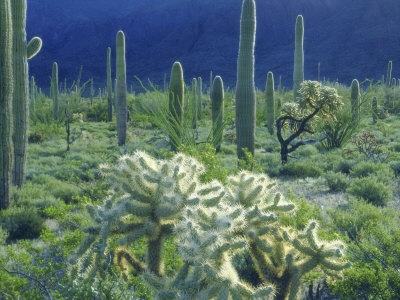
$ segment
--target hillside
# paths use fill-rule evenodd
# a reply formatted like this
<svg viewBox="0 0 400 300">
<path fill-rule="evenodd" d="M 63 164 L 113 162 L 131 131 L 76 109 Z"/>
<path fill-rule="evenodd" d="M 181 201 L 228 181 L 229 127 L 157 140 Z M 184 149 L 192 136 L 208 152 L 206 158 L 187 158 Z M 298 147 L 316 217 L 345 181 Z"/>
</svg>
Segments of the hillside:
<svg viewBox="0 0 400 300">
<path fill-rule="evenodd" d="M 209 0 L 173 0 L 168 2 L 159 0 L 121 0 L 107 1 L 103 0 L 69 1 L 30 0 L 28 4 L 28 36 L 40 35 L 45 43 L 42 51 L 30 64 L 31 72 L 44 88 L 48 86 L 52 62 L 57 61 L 60 67 L 60 81 L 67 77 L 69 83 L 76 78 L 80 65 L 84 66 L 84 78 L 94 77 L 96 86 L 104 86 L 105 80 L 106 47 L 110 46 L 115 49 L 115 34 L 120 28 L 125 32 L 127 41 L 128 85 L 135 83 L 135 74 L 145 81 L 149 78 L 158 84 L 162 84 L 164 73 L 169 74 L 173 62 L 178 59 L 183 64 L 186 83 L 194 76 L 203 76 L 207 85 L 210 70 L 222 76 L 228 87 L 236 83 L 236 64 L 239 36 L 240 0 L 213 1 Z M 395 22 L 400 14 L 400 2 L 393 0 L 299 0 L 282 0 L 262 1 L 258 0 L 257 5 L 256 71 L 256 83 L 259 88 L 264 88 L 266 73 L 271 70 L 277 79 L 281 74 L 284 86 L 292 86 L 292 73 L 295 17 L 302 13 L 305 21 L 305 79 L 317 79 L 317 63 L 321 61 L 321 76 L 349 84 L 354 77 L 362 81 L 366 78 L 380 79 L 385 72 L 388 59 L 394 62 L 393 76 L 397 78 L 400 50 L 400 22 Z"/>
</svg>

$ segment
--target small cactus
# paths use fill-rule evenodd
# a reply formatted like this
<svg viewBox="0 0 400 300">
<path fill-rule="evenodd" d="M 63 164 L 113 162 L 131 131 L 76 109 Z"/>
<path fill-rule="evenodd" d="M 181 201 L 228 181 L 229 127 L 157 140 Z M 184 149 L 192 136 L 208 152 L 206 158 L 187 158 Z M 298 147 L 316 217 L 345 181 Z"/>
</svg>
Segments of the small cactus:
<svg viewBox="0 0 400 300">
<path fill-rule="evenodd" d="M 272 72 L 268 72 L 267 77 L 265 95 L 266 93 L 266 101 L 267 121 L 267 127 L 270 134 L 273 135 L 274 133 L 275 108 L 274 89 L 274 79 L 273 74 Z"/>
<path fill-rule="evenodd" d="M 192 79 L 192 84 L 191 88 L 192 88 L 191 93 L 191 97 L 192 115 L 192 128 L 195 129 L 197 128 L 197 88 L 197 79 L 195 78 Z"/>
<path fill-rule="evenodd" d="M 378 112 L 377 107 L 377 98 L 375 97 L 373 97 L 371 105 L 372 111 L 373 124 L 375 124 L 377 121 Z"/>
<path fill-rule="evenodd" d="M 111 49 L 109 46 L 107 49 L 107 90 L 108 110 L 108 121 L 111 122 L 112 122 L 112 88 L 111 69 Z"/>
<path fill-rule="evenodd" d="M 359 83 L 357 79 L 355 79 L 352 81 L 351 88 L 351 107 L 352 117 L 353 121 L 357 121 L 357 123 L 360 119 L 360 90 Z"/>
<path fill-rule="evenodd" d="M 387 72 L 386 81 L 386 87 L 390 87 L 391 82 L 392 66 L 392 61 L 389 61 L 388 64 Z M 383 79 L 382 80 L 383 82 Z"/>
<path fill-rule="evenodd" d="M 295 41 L 294 64 L 293 81 L 294 87 L 293 85 L 294 95 L 294 102 L 300 96 L 299 91 L 301 83 L 304 81 L 304 53 L 303 49 L 304 29 L 303 15 L 298 15 L 296 20 L 295 31 Z"/>
<path fill-rule="evenodd" d="M 201 120 L 202 112 L 202 78 L 200 77 L 198 77 L 197 84 L 197 119 L 200 120 Z"/>
<path fill-rule="evenodd" d="M 177 150 L 181 143 L 183 127 L 184 95 L 184 87 L 183 70 L 180 62 L 175 62 L 172 67 L 170 79 L 169 94 L 169 109 L 171 116 L 170 122 L 173 129 L 171 133 L 171 146 L 173 151 Z"/>
<path fill-rule="evenodd" d="M 224 90 L 222 78 L 220 76 L 216 76 L 213 82 L 212 89 L 211 99 L 212 113 L 212 117 L 213 139 L 213 145 L 217 151 L 215 152 L 220 152 L 222 141 L 223 131 L 224 107 Z"/>
<path fill-rule="evenodd" d="M 57 120 L 58 118 L 59 105 L 58 85 L 58 65 L 55 61 L 53 64 L 52 70 L 51 89 L 52 96 L 53 100 L 53 112 L 54 120 Z"/>
</svg>

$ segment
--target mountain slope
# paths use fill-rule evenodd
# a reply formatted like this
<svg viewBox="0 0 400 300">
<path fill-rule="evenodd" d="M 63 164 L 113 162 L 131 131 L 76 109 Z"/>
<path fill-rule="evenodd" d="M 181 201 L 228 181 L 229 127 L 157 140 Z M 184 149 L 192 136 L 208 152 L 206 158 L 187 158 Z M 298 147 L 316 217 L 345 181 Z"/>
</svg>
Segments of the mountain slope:
<svg viewBox="0 0 400 300">
<path fill-rule="evenodd" d="M 111 46 L 115 57 L 115 34 L 121 28 L 126 34 L 128 86 L 136 83 L 135 75 L 145 81 L 149 79 L 161 85 L 166 72 L 167 76 L 175 59 L 181 61 L 184 69 L 185 80 L 188 84 L 193 76 L 201 76 L 208 86 L 210 70 L 222 76 L 226 86 L 234 86 L 236 81 L 236 62 L 238 50 L 241 0 L 112 0 L 72 0 L 68 1 L 30 0 L 28 4 L 28 36 L 42 36 L 44 46 L 39 55 L 29 63 L 31 72 L 38 80 L 40 86 L 48 87 L 52 61 L 58 61 L 61 81 L 66 76 L 69 84 L 76 78 L 80 65 L 84 66 L 83 80 L 93 76 L 97 86 L 105 86 L 106 47 Z M 302 13 L 305 21 L 305 79 L 317 79 L 317 63 L 321 61 L 321 76 L 349 84 L 354 77 L 361 81 L 368 77 L 378 79 L 385 73 L 388 60 L 393 60 L 394 67 L 393 76 L 397 78 L 400 50 L 400 22 L 396 21 L 400 13 L 400 0 L 256 0 L 257 11 L 256 60 L 256 83 L 259 88 L 264 88 L 267 71 L 273 71 L 277 80 L 281 74 L 284 86 L 291 88 L 292 82 L 295 17 Z"/>
</svg>

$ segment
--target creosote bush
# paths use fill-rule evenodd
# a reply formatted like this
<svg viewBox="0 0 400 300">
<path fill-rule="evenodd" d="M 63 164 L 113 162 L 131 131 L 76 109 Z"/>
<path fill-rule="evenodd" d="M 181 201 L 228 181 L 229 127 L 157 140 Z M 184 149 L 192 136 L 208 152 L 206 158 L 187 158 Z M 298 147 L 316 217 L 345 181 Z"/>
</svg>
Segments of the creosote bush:
<svg viewBox="0 0 400 300">
<path fill-rule="evenodd" d="M 125 262 L 133 262 L 130 267 L 134 268 L 156 299 L 270 299 L 273 295 L 278 299 L 295 299 L 298 294 L 302 277 L 317 267 L 322 269 L 330 276 L 340 276 L 341 270 L 349 265 L 341 261 L 345 247 L 341 241 L 320 241 L 317 237 L 318 223 L 314 220 L 309 220 L 301 232 L 289 226 L 282 226 L 278 216 L 292 216 L 297 207 L 292 202 L 284 200 L 281 194 L 275 191 L 275 184 L 265 174 L 255 174 L 244 171 L 228 177 L 225 185 L 216 180 L 202 184 L 199 177 L 207 170 L 198 161 L 179 152 L 167 160 L 153 158 L 144 152 L 137 151 L 131 155 L 123 155 L 115 166 L 104 165 L 100 168 L 103 174 L 112 184 L 110 195 L 101 206 L 86 205 L 92 220 L 92 225 L 83 229 L 86 236 L 78 250 L 72 255 L 70 273 L 73 279 L 81 276 L 93 279 L 98 275 L 105 276 L 110 273 L 109 262 L 112 256 L 110 238 L 116 234 L 121 237 L 120 243 L 125 246 L 143 237 L 147 238 L 145 262 L 139 265 L 133 254 L 125 253 Z M 179 244 L 177 250 L 184 264 L 174 276 L 167 276 L 163 267 L 162 249 L 164 239 L 175 236 Z M 233 265 L 234 254 L 247 250 L 262 283 L 256 287 L 242 280 Z"/>
<path fill-rule="evenodd" d="M 379 206 L 385 206 L 392 196 L 391 188 L 387 185 L 379 181 L 378 177 L 374 176 L 369 176 L 367 177 L 357 178 L 353 180 L 349 187 L 347 191 L 351 194 L 355 196 L 359 197 L 374 205 Z"/>
</svg>

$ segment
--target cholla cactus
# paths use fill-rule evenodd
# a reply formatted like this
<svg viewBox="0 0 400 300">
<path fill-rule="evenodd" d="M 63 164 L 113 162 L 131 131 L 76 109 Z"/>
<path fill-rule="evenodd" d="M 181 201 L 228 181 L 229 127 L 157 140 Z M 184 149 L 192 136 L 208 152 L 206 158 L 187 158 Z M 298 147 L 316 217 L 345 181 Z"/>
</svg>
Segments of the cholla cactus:
<svg viewBox="0 0 400 300">
<path fill-rule="evenodd" d="M 142 152 L 138 151 L 131 156 L 122 156 L 117 167 L 102 166 L 101 170 L 113 183 L 112 196 L 100 207 L 88 206 L 88 210 L 96 224 L 83 230 L 89 234 L 77 252 L 75 258 L 84 255 L 80 262 L 81 271 L 86 271 L 91 276 L 103 272 L 111 261 L 107 240 L 110 234 L 125 234 L 120 243 L 128 244 L 143 236 L 148 237 L 147 260 L 145 266 L 124 248 L 117 248 L 114 260 L 119 266 L 124 258 L 152 291 L 155 299 L 273 299 L 296 299 L 301 277 L 318 266 L 329 275 L 339 275 L 341 270 L 347 266 L 338 260 L 342 255 L 345 246 L 339 242 L 324 243 L 316 239 L 317 225 L 315 221 L 310 222 L 303 234 L 291 228 L 283 228 L 277 217 L 282 214 L 292 214 L 295 210 L 295 204 L 283 200 L 282 196 L 275 191 L 275 184 L 265 174 L 254 174 L 243 171 L 237 175 L 228 177 L 228 184 L 224 186 L 216 180 L 206 184 L 200 184 L 199 177 L 205 168 L 192 158 L 179 153 L 169 160 L 157 160 Z M 174 278 L 163 277 L 161 255 L 162 239 L 168 235 L 175 235 L 180 242 L 178 250 L 185 264 Z M 248 249 L 263 283 L 256 288 L 242 281 L 232 264 L 233 254 Z M 75 275 L 79 270 L 75 267 Z"/>
</svg>

